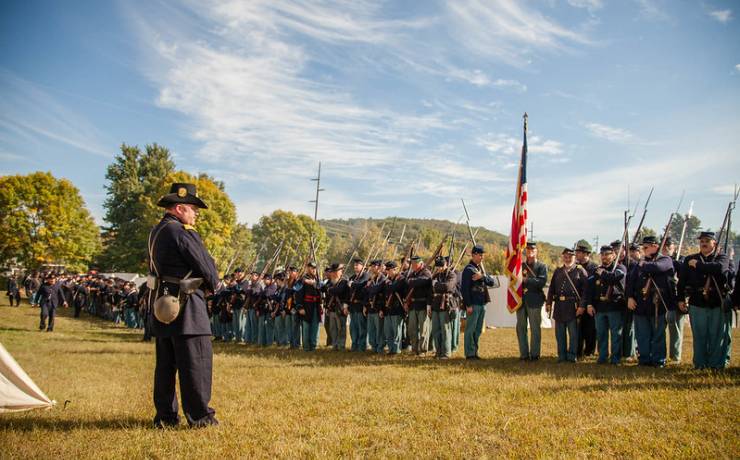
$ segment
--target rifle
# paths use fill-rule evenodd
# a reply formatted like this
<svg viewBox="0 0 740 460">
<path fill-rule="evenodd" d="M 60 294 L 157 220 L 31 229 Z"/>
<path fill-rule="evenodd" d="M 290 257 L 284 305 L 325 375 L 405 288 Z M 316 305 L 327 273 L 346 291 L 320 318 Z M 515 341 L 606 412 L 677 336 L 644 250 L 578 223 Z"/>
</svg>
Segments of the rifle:
<svg viewBox="0 0 740 460">
<path fill-rule="evenodd" d="M 355 246 L 351 252 L 348 260 L 345 266 L 348 266 L 359 249 L 364 241 L 370 229 L 366 229 L 358 243 Z"/>
<path fill-rule="evenodd" d="M 655 255 L 655 260 L 657 260 L 660 256 L 667 241 L 669 235 L 670 227 L 673 221 L 674 215 L 678 215 L 684 196 L 684 192 L 682 194 L 675 212 L 672 212 L 664 229 L 663 235 L 658 249 Z M 647 296 L 651 287 L 654 287 L 658 298 L 666 311 L 668 311 L 667 305 L 658 287 L 652 277 L 651 275 L 642 290 L 644 296 Z M 655 312 L 656 324 L 657 328 L 658 309 L 656 304 Z"/>
<path fill-rule="evenodd" d="M 694 202 L 692 201 L 689 208 L 688 213 L 684 216 L 682 228 L 680 237 L 679 242 L 675 256 L 675 260 L 679 260 L 682 247 L 688 222 L 692 216 L 693 206 Z"/>
<path fill-rule="evenodd" d="M 465 245 L 460 253 L 460 257 L 456 260 L 453 266 L 452 265 L 453 271 L 457 269 L 461 260 L 462 260 L 466 253 L 467 249 L 470 244 L 469 240 Z M 477 236 L 478 232 L 481 229 L 476 229 L 474 236 Z M 449 263 L 452 264 L 452 261 Z"/>
<path fill-rule="evenodd" d="M 445 235 L 445 236 L 439 244 L 434 252 L 430 257 L 426 263 L 427 266 L 431 266 L 434 261 L 441 253 L 445 243 L 449 235 Z M 403 304 L 405 310 L 408 310 L 410 306 L 412 297 L 415 288 L 411 288 L 407 294 L 406 298 L 404 300 Z M 409 272 L 411 270 L 409 267 Z"/>
<path fill-rule="evenodd" d="M 383 239 L 383 243 L 377 247 L 372 255 L 373 259 L 378 257 L 379 255 L 384 254 L 391 232 L 390 231 L 385 235 L 387 236 Z"/>
<path fill-rule="evenodd" d="M 642 216 L 632 239 L 631 243 L 635 243 L 641 231 L 646 215 L 648 207 L 654 188 L 651 187 L 651 189 L 645 203 Z"/>
<path fill-rule="evenodd" d="M 624 227 L 620 245 L 616 254 L 615 264 L 610 271 L 610 273 L 614 273 L 619 263 L 622 252 L 623 250 L 625 254 L 625 269 L 629 269 L 629 264 L 630 260 L 628 244 L 629 240 L 629 225 L 632 219 L 635 215 L 639 204 L 639 197 L 631 214 L 629 214 L 629 202 L 628 205 L 628 209 L 624 211 Z M 652 195 L 653 190 L 652 188 L 645 203 L 642 217 L 635 234 L 635 238 L 636 238 L 641 229 L 647 210 L 647 206 Z M 606 294 L 607 299 L 610 299 L 613 292 L 613 285 L 610 285 Z M 625 285 L 624 292 L 626 295 L 627 289 L 627 273 L 625 273 Z"/>
<path fill-rule="evenodd" d="M 260 274 L 260 280 L 264 277 L 268 270 L 270 266 L 274 264 L 277 260 L 282 249 L 284 243 L 284 239 L 281 242 L 276 248 L 272 256 L 269 261 L 266 262 Z"/>
<path fill-rule="evenodd" d="M 389 260 L 394 260 L 396 256 L 398 245 L 400 245 L 403 243 L 403 239 L 405 234 L 406 226 L 406 224 L 404 224 L 398 243 L 393 245 L 393 251 Z"/>
<path fill-rule="evenodd" d="M 736 202 L 740 193 L 740 189 L 736 186 L 733 194 L 733 198 L 729 203 L 717 238 L 717 242 L 710 256 L 716 257 L 720 252 L 722 238 L 726 236 L 725 231 L 729 236 L 729 229 L 728 227 L 731 220 L 731 214 L 735 207 Z M 708 275 L 703 291 L 704 298 L 708 300 L 710 289 L 710 279 L 713 283 L 721 299 L 722 291 L 718 283 L 713 275 Z M 724 308 L 724 302 L 723 304 L 723 310 Z"/>
<path fill-rule="evenodd" d="M 461 200 L 464 210 L 466 218 L 466 223 L 470 238 L 474 246 L 477 244 L 475 240 L 475 236 L 470 225 L 470 220 L 469 216 L 468 211 L 465 204 L 464 199 L 461 198 Z M 484 276 L 488 276 L 487 275 L 484 264 L 481 260 L 481 269 Z"/>
<path fill-rule="evenodd" d="M 262 253 L 262 251 L 265 249 L 267 242 L 266 240 L 265 242 L 263 242 L 260 248 L 255 254 L 255 256 L 253 260 L 247 268 L 246 272 L 244 273 L 251 273 L 256 265 L 257 262 Z"/>
<path fill-rule="evenodd" d="M 235 252 L 235 253 L 231 260 L 227 266 L 226 271 L 225 269 L 224 274 L 228 274 L 234 262 L 235 262 L 243 248 L 239 247 Z"/>
<path fill-rule="evenodd" d="M 296 279 L 298 280 L 302 278 L 305 273 L 307 266 L 310 261 L 311 254 L 312 236 L 309 242 L 309 246 L 307 249 L 307 251 L 302 264 L 301 266 L 301 270 L 298 275 Z"/>
</svg>

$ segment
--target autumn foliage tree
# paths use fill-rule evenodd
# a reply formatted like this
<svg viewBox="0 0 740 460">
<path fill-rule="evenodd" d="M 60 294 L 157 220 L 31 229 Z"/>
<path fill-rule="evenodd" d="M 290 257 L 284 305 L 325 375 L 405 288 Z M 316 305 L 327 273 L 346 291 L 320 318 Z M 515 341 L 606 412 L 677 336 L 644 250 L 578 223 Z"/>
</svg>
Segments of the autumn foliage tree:
<svg viewBox="0 0 740 460">
<path fill-rule="evenodd" d="M 100 249 L 100 238 L 99 229 L 87 209 L 78 189 L 68 180 L 55 178 L 50 172 L 36 172 L 28 175 L 5 176 L 0 178 L 0 261 L 4 266 L 14 261 L 27 268 L 36 268 L 44 264 L 61 264 L 71 271 L 85 271 L 93 257 Z"/>
</svg>

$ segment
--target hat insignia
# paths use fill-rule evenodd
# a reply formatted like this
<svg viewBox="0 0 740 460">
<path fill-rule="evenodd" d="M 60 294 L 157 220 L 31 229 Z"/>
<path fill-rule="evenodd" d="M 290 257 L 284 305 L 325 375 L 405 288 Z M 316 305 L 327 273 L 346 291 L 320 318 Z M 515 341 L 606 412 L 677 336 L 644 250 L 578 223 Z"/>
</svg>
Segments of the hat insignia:
<svg viewBox="0 0 740 460">
<path fill-rule="evenodd" d="M 177 192 L 178 197 L 183 198 L 187 195 L 187 191 L 185 187 L 180 187 Z"/>
</svg>

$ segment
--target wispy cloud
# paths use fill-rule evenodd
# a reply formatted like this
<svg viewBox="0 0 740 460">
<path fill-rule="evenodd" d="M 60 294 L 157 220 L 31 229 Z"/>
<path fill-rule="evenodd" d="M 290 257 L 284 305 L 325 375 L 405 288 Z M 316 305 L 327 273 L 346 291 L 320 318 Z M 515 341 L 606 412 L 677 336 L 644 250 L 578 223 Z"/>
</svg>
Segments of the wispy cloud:
<svg viewBox="0 0 740 460">
<path fill-rule="evenodd" d="M 479 55 L 496 58 L 514 66 L 523 66 L 529 63 L 532 55 L 541 52 L 564 51 L 572 49 L 573 45 L 593 44 L 592 40 L 578 31 L 572 30 L 543 15 L 535 9 L 525 7 L 524 3 L 514 0 L 466 0 L 446 3 L 447 9 L 453 37 L 466 47 Z"/>
<path fill-rule="evenodd" d="M 574 7 L 579 8 L 584 8 L 592 12 L 602 9 L 604 6 L 603 0 L 567 0 L 568 4 Z"/>
<path fill-rule="evenodd" d="M 86 153 L 106 157 L 112 157 L 112 152 L 106 151 L 100 140 L 101 134 L 89 121 L 68 107 L 64 106 L 40 87 L 5 70 L 0 70 L 0 85 L 3 89 L 0 99 L 0 126 L 3 130 L 10 131 L 34 144 L 38 144 L 42 139 L 65 145 Z"/>
<path fill-rule="evenodd" d="M 658 0 L 635 0 L 638 8 L 639 16 L 644 19 L 655 21 L 668 21 L 672 18 L 666 11 L 662 2 Z"/>
<path fill-rule="evenodd" d="M 655 143 L 645 141 L 626 129 L 617 127 L 609 126 L 604 124 L 593 122 L 586 123 L 582 125 L 589 131 L 592 136 L 615 143 L 628 144 L 652 145 Z"/>
<path fill-rule="evenodd" d="M 733 15 L 732 10 L 728 9 L 722 10 L 711 10 L 706 13 L 713 19 L 723 24 L 727 23 L 733 19 Z"/>
<path fill-rule="evenodd" d="M 510 155 L 519 154 L 521 151 L 523 139 L 500 133 L 489 133 L 488 135 L 477 138 L 477 144 L 493 154 Z M 564 147 L 562 143 L 558 141 L 547 139 L 543 139 L 539 136 L 531 135 L 528 138 L 528 153 L 550 155 L 556 156 L 564 153 Z"/>
</svg>

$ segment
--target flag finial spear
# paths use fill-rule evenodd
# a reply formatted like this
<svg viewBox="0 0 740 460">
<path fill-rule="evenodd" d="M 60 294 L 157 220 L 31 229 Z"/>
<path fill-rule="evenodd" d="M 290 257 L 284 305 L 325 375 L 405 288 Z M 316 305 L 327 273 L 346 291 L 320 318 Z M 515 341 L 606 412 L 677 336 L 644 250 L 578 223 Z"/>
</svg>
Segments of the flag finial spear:
<svg viewBox="0 0 740 460">
<path fill-rule="evenodd" d="M 526 132 L 528 125 L 528 114 L 525 112 L 523 116 L 524 122 L 524 129 Z"/>
</svg>

